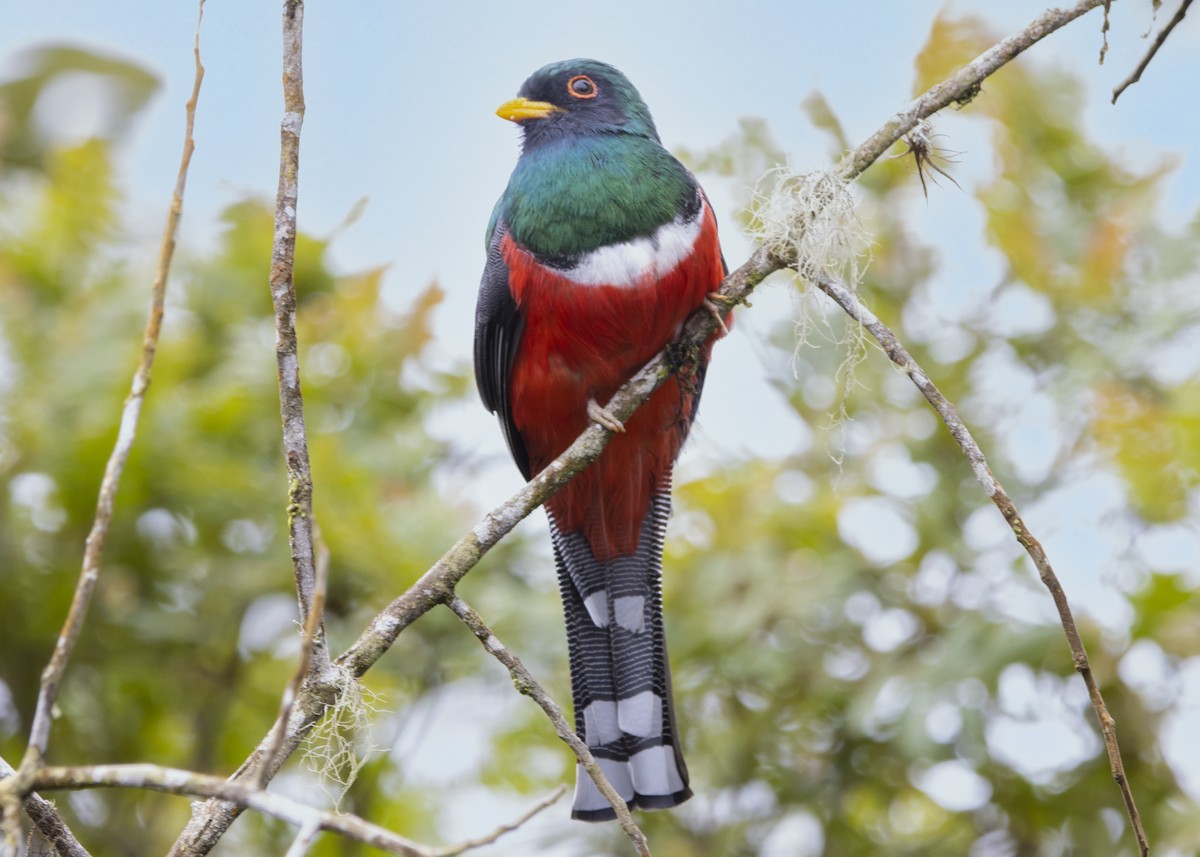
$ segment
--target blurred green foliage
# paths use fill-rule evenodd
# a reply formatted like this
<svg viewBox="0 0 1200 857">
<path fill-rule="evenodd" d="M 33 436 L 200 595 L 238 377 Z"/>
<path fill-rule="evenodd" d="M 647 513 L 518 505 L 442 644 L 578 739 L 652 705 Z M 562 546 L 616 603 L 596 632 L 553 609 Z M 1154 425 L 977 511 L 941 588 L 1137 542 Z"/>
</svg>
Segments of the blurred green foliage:
<svg viewBox="0 0 1200 857">
<path fill-rule="evenodd" d="M 1034 855 L 1135 853 L 1090 710 L 1047 596 L 1014 541 L 979 544 L 978 522 L 993 514 L 964 459 L 908 383 L 874 350 L 858 368 L 843 434 L 828 427 L 844 353 L 825 345 L 800 350 L 778 390 L 818 439 L 786 460 L 737 462 L 678 488 L 664 586 L 674 678 L 697 798 L 678 811 L 643 817 L 656 855 Z M 1080 89 L 1068 75 L 1017 62 L 995 77 L 962 115 L 987 126 L 996 159 L 995 178 L 972 192 L 1006 273 L 972 315 L 919 325 L 939 258 L 910 232 L 903 213 L 918 191 L 910 160 L 882 160 L 857 183 L 874 245 L 862 294 L 960 407 L 987 452 L 1004 448 L 1005 405 L 989 400 L 989 366 L 1016 366 L 1057 409 L 1062 437 L 1052 466 L 1030 476 L 1015 455 L 993 454 L 993 469 L 1023 505 L 1097 472 L 1124 486 L 1121 525 L 1137 530 L 1187 517 L 1200 470 L 1200 382 L 1155 370 L 1167 349 L 1197 332 L 1200 221 L 1163 227 L 1156 208 L 1169 168 L 1135 172 L 1087 140 L 1079 125 Z M 51 762 L 147 761 L 227 774 L 269 728 L 296 644 L 267 274 L 272 221 L 262 200 L 229 206 L 216 253 L 180 253 L 151 392 L 121 490 L 97 596 L 65 684 L 51 746 Z M 108 137 L 65 147 L 29 128 L 36 92 L 62 68 L 108 75 L 125 91 L 145 93 L 146 73 L 49 51 L 29 77 L 0 89 L 0 485 L 0 754 L 19 759 L 44 663 L 69 602 L 106 457 L 138 349 L 150 279 L 124 229 L 112 154 L 145 95 L 121 100 Z M 329 631 L 336 652 L 468 527 L 478 510 L 438 489 L 437 474 L 454 467 L 457 482 L 478 463 L 425 430 L 430 414 L 474 397 L 468 374 L 436 371 L 424 356 L 441 291 L 431 284 L 399 315 L 380 304 L 381 270 L 342 274 L 329 268 L 326 239 L 302 234 L 296 251 L 301 352 L 319 525 L 332 554 Z M 381 697 L 376 741 L 393 749 L 374 757 L 341 806 L 418 839 L 459 839 L 484 832 L 460 823 L 482 797 L 525 802 L 571 776 L 573 764 L 537 709 L 512 693 L 502 672 L 448 616 L 436 612 L 409 629 L 366 681 Z M 1160 743 L 1182 670 L 1200 659 L 1199 605 L 1189 579 L 1128 552 L 1115 587 L 1131 619 L 1116 629 L 1080 617 L 1081 630 L 1120 733 L 1126 767 L 1157 853 L 1191 853 L 1200 830 L 1200 810 L 1182 793 Z M 543 542 L 505 540 L 462 590 L 559 699 L 569 699 L 559 610 Z M 67 819 L 96 854 L 160 853 L 187 819 L 187 803 L 175 797 L 99 791 L 60 800 Z M 688 156 L 697 169 L 750 182 L 786 157 L 762 121 L 747 120 L 725 146 Z M 535 842 L 496 853 L 628 853 L 615 830 L 564 823 L 561 805 L 529 827 Z M 993 41 L 976 23 L 942 19 L 916 62 L 918 91 Z M 290 839 L 283 825 L 243 818 L 215 854 L 278 854 Z M 911 531 L 912 549 L 862 544 L 845 525 L 854 510 L 881 510 Z M 1006 296 L 1034 294 L 1046 320 L 1006 334 L 992 322 Z M 1039 769 L 1013 759 L 1013 743 L 1066 737 L 1078 746 Z M 815 95 L 804 106 L 836 153 L 847 146 L 834 110 Z M 420 776 L 420 754 L 471 763 L 442 779 Z M 1153 681 L 1121 667 L 1137 646 L 1163 666 Z M 312 854 L 366 853 L 326 836 Z M 789 354 L 796 344 L 787 320 L 769 345 Z M 447 745 L 437 722 L 459 729 Z M 845 323 L 826 308 L 835 337 Z"/>
</svg>

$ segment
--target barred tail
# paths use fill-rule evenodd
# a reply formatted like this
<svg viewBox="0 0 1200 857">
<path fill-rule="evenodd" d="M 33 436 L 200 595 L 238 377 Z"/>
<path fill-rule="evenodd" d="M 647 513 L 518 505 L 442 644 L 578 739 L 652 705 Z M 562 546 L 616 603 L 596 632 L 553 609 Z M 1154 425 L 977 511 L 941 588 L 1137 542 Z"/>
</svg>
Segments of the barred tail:
<svg viewBox="0 0 1200 857">
<path fill-rule="evenodd" d="M 644 519 L 636 552 L 604 561 L 597 560 L 582 532 L 560 533 L 551 516 L 551 530 L 566 619 L 576 731 L 589 747 L 611 784 L 631 808 L 654 809 L 674 807 L 689 798 L 688 775 L 675 727 L 669 668 L 662 620 L 661 561 L 670 503 L 669 488 L 654 497 Z M 572 817 L 584 821 L 610 821 L 616 814 L 584 770 L 579 766 Z"/>
</svg>

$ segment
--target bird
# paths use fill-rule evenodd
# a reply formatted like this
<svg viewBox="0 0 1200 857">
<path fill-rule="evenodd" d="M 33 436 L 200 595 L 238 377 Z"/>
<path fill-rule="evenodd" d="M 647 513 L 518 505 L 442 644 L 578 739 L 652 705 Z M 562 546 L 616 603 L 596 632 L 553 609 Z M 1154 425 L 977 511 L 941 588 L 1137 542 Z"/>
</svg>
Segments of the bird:
<svg viewBox="0 0 1200 857">
<path fill-rule="evenodd" d="M 527 78 L 516 97 L 499 106 L 497 115 L 520 125 L 521 154 L 488 224 L 486 262 L 477 299 L 474 354 L 477 385 L 485 407 L 497 415 L 508 449 L 527 481 L 558 457 L 593 422 L 615 432 L 601 456 L 545 503 L 564 610 L 576 731 L 629 809 L 665 809 L 692 796 L 676 723 L 662 613 L 662 562 L 673 467 L 693 423 L 717 329 L 700 349 L 689 377 L 670 376 L 624 423 L 603 407 L 615 391 L 648 361 L 676 339 L 686 319 L 698 310 L 716 312 L 716 291 L 727 273 L 711 205 L 693 174 L 664 148 L 646 103 L 622 71 L 593 59 L 574 59 L 546 65 Z M 585 821 L 611 821 L 616 813 L 579 765 L 571 817 Z"/>
</svg>

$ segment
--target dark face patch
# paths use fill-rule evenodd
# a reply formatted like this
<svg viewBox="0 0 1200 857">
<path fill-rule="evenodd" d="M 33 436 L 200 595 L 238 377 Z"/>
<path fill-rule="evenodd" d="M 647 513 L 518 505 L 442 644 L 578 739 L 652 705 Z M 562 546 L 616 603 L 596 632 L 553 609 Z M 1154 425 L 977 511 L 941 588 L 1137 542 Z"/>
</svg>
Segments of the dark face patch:
<svg viewBox="0 0 1200 857">
<path fill-rule="evenodd" d="M 625 126 L 630 120 L 620 87 L 614 85 L 601 71 L 577 67 L 568 67 L 548 73 L 546 68 L 530 77 L 521 88 L 519 95 L 534 101 L 547 102 L 556 106 L 562 111 L 527 124 L 527 130 L 536 131 L 531 126 L 558 126 L 555 130 L 560 132 L 572 129 L 582 132 Z"/>
</svg>

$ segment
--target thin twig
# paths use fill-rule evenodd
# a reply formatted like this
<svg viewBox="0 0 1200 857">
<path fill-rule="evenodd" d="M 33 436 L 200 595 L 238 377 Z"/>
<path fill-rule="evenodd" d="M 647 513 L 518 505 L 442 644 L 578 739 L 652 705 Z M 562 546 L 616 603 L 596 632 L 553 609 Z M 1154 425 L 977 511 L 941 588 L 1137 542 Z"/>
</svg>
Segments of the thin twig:
<svg viewBox="0 0 1200 857">
<path fill-rule="evenodd" d="M 1007 521 L 1017 540 L 1030 556 L 1043 582 L 1052 595 L 1072 655 L 1075 668 L 1083 678 L 1103 735 L 1112 774 L 1118 785 L 1142 855 L 1148 855 L 1149 849 L 1141 819 L 1126 778 L 1115 729 L 1115 722 L 1108 710 L 1091 670 L 1086 650 L 1078 632 L 1064 591 L 1039 541 L 1030 533 L 1011 498 L 993 474 L 982 451 L 959 416 L 955 407 L 940 391 L 887 325 L 881 322 L 849 289 L 826 274 L 814 278 L 814 283 L 853 319 L 869 331 L 892 361 L 905 372 L 936 411 L 970 463 L 977 479 Z"/>
<path fill-rule="evenodd" d="M 312 483 L 300 378 L 296 324 L 297 299 L 294 282 L 300 136 L 305 113 L 303 86 L 302 48 L 304 0 L 284 0 L 282 50 L 284 113 L 280 128 L 280 167 L 275 209 L 274 235 L 269 282 L 275 317 L 276 353 L 283 440 L 288 482 L 288 502 L 287 509 L 289 541 L 302 623 L 306 625 L 313 605 L 315 574 L 312 511 Z M 328 666 L 328 654 L 322 629 L 319 624 L 310 662 L 310 674 L 322 671 Z"/>
<path fill-rule="evenodd" d="M 301 827 L 291 845 L 286 853 L 285 857 L 305 857 L 309 849 L 321 831 L 320 825 L 316 820 L 311 820 Z"/>
<path fill-rule="evenodd" d="M 280 129 L 280 163 L 270 281 L 276 332 L 276 352 L 284 451 L 288 478 L 288 515 L 289 540 L 301 620 L 307 628 L 313 608 L 316 571 L 314 555 L 312 513 L 312 484 L 299 372 L 294 275 L 300 136 L 305 112 L 302 57 L 304 0 L 284 0 L 282 16 L 282 53 L 284 113 Z M 231 779 L 253 775 L 260 785 L 269 781 L 325 709 L 319 699 L 299 699 L 303 716 L 297 728 L 290 728 L 286 721 L 278 722 Z M 205 855 L 242 810 L 236 804 L 210 801 L 193 808 L 193 816 L 172 847 L 170 855 Z M 318 624 L 308 661 L 308 679 L 328 671 L 329 657 L 322 624 Z"/>
<path fill-rule="evenodd" d="M 271 742 L 264 758 L 264 763 L 258 768 L 254 783 L 260 788 L 264 788 L 267 781 L 267 772 L 276 770 L 282 761 L 279 757 L 284 743 L 286 732 L 299 691 L 309 672 L 312 653 L 322 620 L 327 588 L 329 552 L 323 542 L 318 541 L 318 549 L 315 566 L 315 576 L 311 607 L 304 627 L 297 667 L 281 698 L 280 710 L 271 734 Z"/>
<path fill-rule="evenodd" d="M 117 438 L 105 468 L 92 527 L 87 538 L 81 571 L 67 618 L 57 640 L 53 654 L 43 673 L 28 746 L 21 768 L 36 767 L 44 759 L 49 739 L 53 710 L 69 659 L 80 634 L 99 574 L 101 558 L 113 513 L 116 492 L 133 443 L 143 401 L 151 380 L 151 372 L 162 323 L 165 289 L 176 244 L 187 174 L 194 147 L 193 131 L 196 107 L 204 71 L 200 60 L 199 38 L 204 2 L 200 0 L 194 43 L 195 73 L 191 95 L 186 105 L 186 127 L 182 156 L 167 217 L 151 293 L 151 307 L 144 333 L 141 355 L 123 409 Z"/>
<path fill-rule="evenodd" d="M 1102 43 L 1099 53 L 1098 64 L 1103 65 L 1109 48 L 1108 37 L 1111 28 L 1110 23 L 1111 4 L 1112 0 L 1105 0 L 1103 20 L 1101 29 Z"/>
<path fill-rule="evenodd" d="M 566 785 L 560 785 L 519 817 L 513 821 L 500 826 L 489 834 L 478 838 L 467 840 L 459 844 L 435 850 L 435 857 L 454 857 L 466 851 L 494 843 L 502 836 L 521 827 L 542 811 L 555 803 L 565 794 L 567 789 Z"/>
<path fill-rule="evenodd" d="M 533 677 L 515 654 L 501 643 L 479 615 L 457 595 L 446 604 L 467 626 L 482 644 L 484 649 L 508 669 L 515 687 L 520 693 L 529 697 L 539 705 L 553 724 L 556 733 L 571 749 L 582 766 L 614 810 L 620 826 L 643 857 L 649 857 L 650 851 L 645 835 L 636 824 L 626 803 L 611 785 L 587 746 L 568 724 L 559 706 Z"/>
<path fill-rule="evenodd" d="M 1070 9 L 1049 9 L 1020 31 L 999 42 L 945 80 L 929 89 L 888 120 L 880 129 L 841 161 L 838 166 L 839 177 L 848 182 L 856 178 L 921 121 L 951 104 L 966 104 L 979 92 L 982 82 L 993 73 L 1044 38 L 1092 9 L 1104 4 L 1107 0 L 1082 0 Z"/>
<path fill-rule="evenodd" d="M 1111 103 L 1115 105 L 1119 97 L 1127 88 L 1140 80 L 1141 76 L 1172 31 L 1184 18 L 1192 0 L 1182 0 L 1180 7 L 1172 18 L 1159 33 L 1143 58 L 1127 79 L 1114 89 Z"/>
<path fill-rule="evenodd" d="M 378 661 L 407 626 L 439 604 L 449 602 L 455 586 L 501 538 L 601 453 L 610 434 L 592 423 L 563 454 L 506 501 L 488 513 L 472 531 L 459 539 L 416 583 L 379 613 L 348 650 L 336 659 L 335 664 L 359 678 Z M 843 160 L 838 173 L 847 182 L 858 176 L 916 124 L 951 103 L 969 100 L 986 78 L 1042 38 L 1105 1 L 1085 0 L 1070 10 L 1048 12 L 926 92 L 888 122 Z M 192 820 L 177 840 L 170 857 L 200 857 L 210 851 L 241 810 L 221 801 L 209 801 L 194 810 Z M 605 407 L 623 421 L 677 368 L 664 350 L 620 389 Z M 769 275 L 788 266 L 789 262 L 759 247 L 747 262 L 727 276 L 720 287 L 726 316 L 733 305 L 742 301 Z M 280 754 L 282 758 L 293 752 L 318 719 L 323 706 L 302 692 L 297 704 L 306 716 L 289 725 Z M 686 353 L 706 341 L 717 327 L 716 317 L 704 309 L 690 317 L 674 351 Z M 265 738 L 230 778 L 236 780 L 255 773 L 270 743 Z"/>
</svg>

